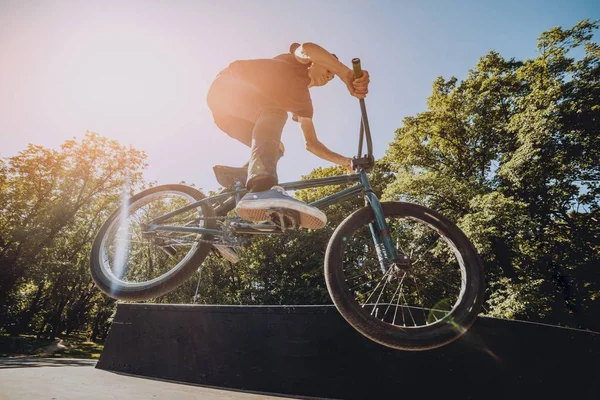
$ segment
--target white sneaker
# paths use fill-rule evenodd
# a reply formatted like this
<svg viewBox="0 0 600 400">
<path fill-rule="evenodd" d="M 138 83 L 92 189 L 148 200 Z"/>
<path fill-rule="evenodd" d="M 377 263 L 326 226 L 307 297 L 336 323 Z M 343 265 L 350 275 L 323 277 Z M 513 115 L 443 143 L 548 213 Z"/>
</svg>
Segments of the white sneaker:
<svg viewBox="0 0 600 400">
<path fill-rule="evenodd" d="M 270 219 L 268 211 L 272 209 L 286 209 L 298 212 L 300 217 L 298 222 L 300 227 L 312 229 L 319 229 L 324 227 L 327 221 L 326 215 L 320 210 L 294 198 L 286 194 L 283 188 L 279 186 L 274 186 L 269 190 L 264 192 L 248 193 L 241 199 L 236 208 L 237 214 L 242 218 L 249 221 L 258 222 Z"/>
</svg>

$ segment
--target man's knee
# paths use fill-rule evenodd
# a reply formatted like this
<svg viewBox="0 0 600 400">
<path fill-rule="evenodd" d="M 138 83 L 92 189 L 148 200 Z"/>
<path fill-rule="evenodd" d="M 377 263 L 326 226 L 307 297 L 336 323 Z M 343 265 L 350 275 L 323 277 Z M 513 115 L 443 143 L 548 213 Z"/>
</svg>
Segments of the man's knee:
<svg viewBox="0 0 600 400">
<path fill-rule="evenodd" d="M 273 107 L 265 107 L 260 110 L 258 115 L 257 122 L 263 120 L 267 120 L 279 123 L 283 125 L 287 121 L 288 115 L 287 111 L 281 108 Z"/>
<path fill-rule="evenodd" d="M 281 137 L 281 135 L 287 119 L 287 112 L 280 108 L 262 108 L 259 113 L 256 124 L 253 131 L 253 139 L 261 141 L 264 140 L 273 140 L 279 142 Z"/>
</svg>

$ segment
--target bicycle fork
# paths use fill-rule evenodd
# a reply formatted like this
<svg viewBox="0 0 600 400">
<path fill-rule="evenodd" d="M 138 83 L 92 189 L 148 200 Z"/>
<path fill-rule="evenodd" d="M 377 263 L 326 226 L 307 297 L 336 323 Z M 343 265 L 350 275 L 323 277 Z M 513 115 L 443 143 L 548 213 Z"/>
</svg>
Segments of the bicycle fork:
<svg viewBox="0 0 600 400">
<path fill-rule="evenodd" d="M 389 268 L 392 264 L 402 269 L 407 269 L 410 265 L 410 261 L 408 256 L 400 252 L 396 247 L 390 234 L 388 226 L 384 216 L 383 210 L 377 197 L 373 192 L 368 182 L 363 179 L 363 185 L 365 185 L 365 198 L 367 202 L 371 207 L 375 216 L 375 222 L 369 224 L 372 237 L 382 272 L 386 274 Z"/>
</svg>

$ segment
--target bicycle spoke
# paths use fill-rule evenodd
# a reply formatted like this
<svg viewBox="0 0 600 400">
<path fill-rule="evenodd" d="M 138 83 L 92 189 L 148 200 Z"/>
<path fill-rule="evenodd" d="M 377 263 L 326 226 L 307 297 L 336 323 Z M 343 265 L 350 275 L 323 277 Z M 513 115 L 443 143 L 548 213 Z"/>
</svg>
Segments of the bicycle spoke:
<svg viewBox="0 0 600 400">
<path fill-rule="evenodd" d="M 368 303 L 368 302 L 372 296 L 379 287 L 383 281 L 384 281 L 389 273 L 390 273 L 391 269 L 389 269 L 383 276 L 378 284 L 372 292 L 373 292 L 365 302 L 364 304 L 363 302 L 363 308 L 364 306 L 364 305 Z"/>
<path fill-rule="evenodd" d="M 148 280 L 152 279 L 151 277 L 153 272 L 154 266 L 154 265 L 151 248 L 149 244 L 147 248 L 148 260 L 147 276 L 146 279 Z"/>
<path fill-rule="evenodd" d="M 354 280 L 354 279 L 362 277 L 373 272 L 374 271 L 369 271 L 362 273 L 363 274 L 356 275 L 352 277 L 346 279 L 346 283 L 347 282 Z"/>
<path fill-rule="evenodd" d="M 184 241 L 176 238 L 170 237 L 168 237 L 156 236 L 157 239 L 163 239 L 167 242 L 165 243 L 160 243 L 161 247 L 172 246 L 191 246 L 196 243 L 198 243 L 194 240 L 195 241 Z"/>
<path fill-rule="evenodd" d="M 143 241 L 137 240 L 120 239 L 116 239 L 113 241 L 118 242 L 132 243 L 137 244 L 144 243 Z"/>
<path fill-rule="evenodd" d="M 408 255 L 408 254 L 400 244 L 399 240 L 397 240 L 396 243 L 396 247 L 397 251 L 399 249 L 404 255 Z"/>
<path fill-rule="evenodd" d="M 348 289 L 350 289 L 350 291 L 353 291 L 357 289 L 375 281 L 375 279 L 372 279 L 370 280 L 358 285 Z M 370 293 L 372 291 L 365 293 L 366 294 Z M 374 290 L 377 288 L 373 289 Z"/>
<path fill-rule="evenodd" d="M 392 297 L 384 314 L 384 316 L 386 315 L 394 301 L 394 299 L 396 295 L 401 289 L 403 280 L 406 275 L 406 272 L 405 272 L 403 277 L 400 281 L 398 287 L 394 293 Z M 395 315 L 394 318 L 395 320 Z M 400 299 L 400 296 L 399 297 Z"/>
<path fill-rule="evenodd" d="M 425 254 L 435 246 L 440 238 L 441 237 L 439 237 L 435 239 L 431 246 L 430 246 L 423 252 L 421 252 L 421 256 L 415 261 L 414 260 L 413 265 L 417 264 L 421 261 Z"/>
<path fill-rule="evenodd" d="M 407 307 L 406 307 L 409 314 L 413 322 L 413 326 L 417 326 L 416 321 L 415 321 L 411 311 L 410 308 L 411 308 L 406 299 L 406 298 L 403 293 L 402 296 L 403 300 L 404 298 L 404 305 L 405 303 Z"/>
<path fill-rule="evenodd" d="M 420 299 L 419 288 L 415 278 L 414 275 L 411 275 L 412 278 L 414 283 L 415 283 L 415 287 L 417 292 L 417 299 Z M 427 317 L 425 313 L 425 305 L 421 298 L 421 303 L 423 314 L 424 320 L 427 325 Z"/>
<path fill-rule="evenodd" d="M 373 315 L 373 314 L 377 308 L 378 303 L 379 305 L 379 300 L 381 299 L 381 295 L 382 296 L 386 286 L 389 281 L 387 278 L 384 284 L 380 294 L 379 295 L 375 304 L 371 312 L 371 315 Z"/>
<path fill-rule="evenodd" d="M 396 295 L 400 289 L 401 285 L 399 284 L 397 288 L 394 292 L 392 296 L 392 297 L 388 303 L 388 308 L 387 306 L 386 310 L 383 315 L 385 317 L 387 314 L 390 308 L 394 301 L 394 299 Z"/>
<path fill-rule="evenodd" d="M 181 242 L 177 241 L 176 243 L 171 243 L 167 245 L 159 246 L 162 247 L 190 247 L 196 242 Z"/>
<path fill-rule="evenodd" d="M 402 294 L 402 288 L 402 284 L 407 273 L 405 271 L 400 282 L 399 287 L 401 288 L 400 291 L 398 298 L 397 305 L 396 303 L 396 308 L 393 319 L 392 324 L 395 325 L 396 315 L 397 317 L 397 312 Z M 404 317 L 403 308 L 401 308 L 402 312 L 403 326 L 406 326 Z"/>
<path fill-rule="evenodd" d="M 458 289 L 455 284 L 453 284 L 447 280 L 441 279 L 430 273 L 429 273 L 423 269 L 423 273 L 422 275 L 427 278 L 423 278 L 427 280 L 432 280 L 437 282 L 454 291 L 458 290 Z M 461 272 L 456 272 L 459 273 Z"/>
</svg>

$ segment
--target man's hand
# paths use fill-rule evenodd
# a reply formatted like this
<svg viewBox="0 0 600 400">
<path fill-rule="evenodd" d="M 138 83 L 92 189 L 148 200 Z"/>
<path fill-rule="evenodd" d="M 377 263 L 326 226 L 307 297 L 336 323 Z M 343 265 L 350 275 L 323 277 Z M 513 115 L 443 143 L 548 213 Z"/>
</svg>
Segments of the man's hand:
<svg viewBox="0 0 600 400">
<path fill-rule="evenodd" d="M 342 78 L 348 89 L 351 95 L 359 99 L 364 99 L 368 92 L 368 86 L 370 81 L 369 74 L 367 70 L 362 70 L 362 76 L 359 78 L 355 78 L 353 70 L 348 70 Z"/>
<path fill-rule="evenodd" d="M 352 158 L 346 157 L 345 162 L 343 166 L 346 169 L 349 174 L 354 173 L 354 171 L 352 167 Z"/>
</svg>

